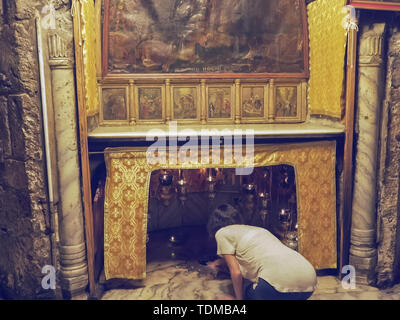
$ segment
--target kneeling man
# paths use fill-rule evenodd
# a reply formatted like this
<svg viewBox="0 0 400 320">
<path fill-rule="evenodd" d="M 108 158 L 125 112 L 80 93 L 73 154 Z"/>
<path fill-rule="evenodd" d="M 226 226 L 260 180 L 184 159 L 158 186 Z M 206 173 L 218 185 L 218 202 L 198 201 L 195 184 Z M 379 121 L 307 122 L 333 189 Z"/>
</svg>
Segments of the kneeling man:
<svg viewBox="0 0 400 320">
<path fill-rule="evenodd" d="M 240 215 L 236 209 L 229 205 L 221 205 L 212 214 L 208 223 L 208 231 L 211 237 L 215 237 L 217 244 L 217 254 L 227 263 L 233 284 L 236 299 L 267 300 L 307 300 L 315 290 L 317 283 L 316 273 L 313 267 L 302 255 L 286 246 L 270 232 L 263 228 L 240 224 L 236 224 L 240 219 Z M 243 289 L 243 279 L 248 279 L 252 283 Z M 221 266 L 221 260 L 212 263 L 216 266 Z"/>
</svg>

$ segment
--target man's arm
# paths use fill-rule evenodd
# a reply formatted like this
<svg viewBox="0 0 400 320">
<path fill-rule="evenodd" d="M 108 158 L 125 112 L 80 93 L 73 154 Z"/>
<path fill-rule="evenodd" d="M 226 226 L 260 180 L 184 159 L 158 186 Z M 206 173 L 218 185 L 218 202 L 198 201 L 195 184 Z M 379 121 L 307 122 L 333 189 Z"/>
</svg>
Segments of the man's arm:
<svg viewBox="0 0 400 320">
<path fill-rule="evenodd" d="M 227 254 L 223 256 L 228 266 L 233 284 L 233 286 L 237 301 L 238 300 L 242 300 L 243 298 L 243 290 L 242 286 L 243 284 L 243 280 L 238 261 L 234 255 Z"/>
</svg>

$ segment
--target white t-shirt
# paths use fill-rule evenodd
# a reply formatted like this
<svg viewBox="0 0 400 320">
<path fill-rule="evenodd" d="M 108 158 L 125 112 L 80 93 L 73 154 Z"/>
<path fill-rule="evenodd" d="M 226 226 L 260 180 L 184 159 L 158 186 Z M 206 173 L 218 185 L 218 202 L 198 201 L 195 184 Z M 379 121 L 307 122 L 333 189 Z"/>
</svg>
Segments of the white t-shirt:
<svg viewBox="0 0 400 320">
<path fill-rule="evenodd" d="M 315 290 L 317 283 L 316 273 L 313 267 L 302 255 L 286 246 L 277 238 L 267 230 L 259 227 L 244 225 L 232 225 L 221 228 L 215 235 L 217 243 L 217 255 L 231 254 L 235 255 L 240 267 L 241 272 L 243 277 L 253 282 L 257 283 L 259 278 L 263 279 L 273 286 L 278 292 L 311 292 Z"/>
</svg>

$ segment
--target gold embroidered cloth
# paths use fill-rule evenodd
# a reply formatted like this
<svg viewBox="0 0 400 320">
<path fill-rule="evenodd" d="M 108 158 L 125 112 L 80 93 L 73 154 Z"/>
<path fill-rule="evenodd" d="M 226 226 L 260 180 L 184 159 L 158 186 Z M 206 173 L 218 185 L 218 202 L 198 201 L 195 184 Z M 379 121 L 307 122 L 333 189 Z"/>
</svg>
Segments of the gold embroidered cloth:
<svg viewBox="0 0 400 320">
<path fill-rule="evenodd" d="M 97 83 L 96 58 L 96 35 L 95 31 L 96 19 L 95 9 L 93 0 L 81 0 L 82 8 L 81 14 L 82 18 L 82 31 L 84 68 L 85 82 L 85 86 L 87 113 L 88 116 L 92 116 L 99 112 L 99 107 Z"/>
<path fill-rule="evenodd" d="M 195 169 L 207 167 L 228 168 L 238 167 L 237 164 L 223 164 L 223 159 L 220 165 L 202 165 L 200 160 L 196 163 L 158 164 L 149 164 L 146 157 L 146 149 L 135 148 L 131 150 L 114 148 L 108 149 L 105 157 L 107 168 L 107 178 L 105 196 L 105 238 L 104 257 L 106 279 L 114 278 L 143 279 L 146 275 L 146 256 L 147 212 L 149 196 L 149 187 L 151 171 L 167 168 L 174 169 L 180 168 Z M 335 161 L 336 143 L 331 141 L 270 145 L 256 145 L 254 152 L 254 167 L 271 165 L 286 164 L 294 166 L 296 175 L 299 235 L 299 252 L 307 258 L 316 269 L 336 268 L 337 255 L 336 242 L 336 214 Z M 224 153 L 221 149 L 221 159 Z M 246 166 L 241 163 L 240 167 Z"/>
<path fill-rule="evenodd" d="M 345 57 L 347 36 L 346 31 L 342 25 L 342 21 L 346 14 L 341 11 L 346 4 L 346 0 L 318 0 L 311 3 L 307 6 L 308 12 L 308 17 L 310 48 L 310 75 L 308 95 L 308 100 L 310 113 L 316 115 L 322 115 L 331 117 L 341 119 L 343 111 L 343 100 Z"/>
</svg>

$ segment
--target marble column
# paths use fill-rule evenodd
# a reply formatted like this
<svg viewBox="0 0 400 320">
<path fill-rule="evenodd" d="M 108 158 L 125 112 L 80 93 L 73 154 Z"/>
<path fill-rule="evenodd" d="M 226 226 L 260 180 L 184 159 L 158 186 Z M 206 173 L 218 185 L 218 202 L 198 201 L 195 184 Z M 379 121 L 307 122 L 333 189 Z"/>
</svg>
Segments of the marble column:
<svg viewBox="0 0 400 320">
<path fill-rule="evenodd" d="M 58 169 L 60 209 L 59 215 L 60 261 L 61 287 L 66 298 L 71 298 L 84 292 L 88 283 L 87 263 L 85 242 L 81 188 L 77 127 L 77 115 L 73 57 L 68 56 L 64 39 L 56 33 L 51 33 L 48 37 L 49 64 L 51 69 L 52 86 L 56 142 L 57 165 Z"/>
<path fill-rule="evenodd" d="M 380 114 L 385 84 L 384 77 L 384 69 L 382 56 L 385 27 L 385 23 L 377 23 L 363 27 L 360 38 L 358 69 L 358 88 L 356 130 L 358 134 L 358 140 L 356 149 L 354 187 L 352 211 L 352 218 L 350 252 L 350 264 L 356 268 L 357 284 L 372 284 L 375 280 L 375 269 L 377 260 L 376 237 L 377 220 L 376 215 L 378 149 L 380 126 Z"/>
</svg>

